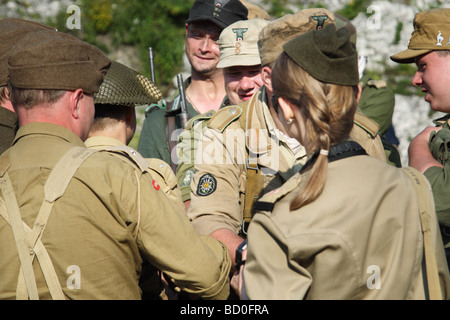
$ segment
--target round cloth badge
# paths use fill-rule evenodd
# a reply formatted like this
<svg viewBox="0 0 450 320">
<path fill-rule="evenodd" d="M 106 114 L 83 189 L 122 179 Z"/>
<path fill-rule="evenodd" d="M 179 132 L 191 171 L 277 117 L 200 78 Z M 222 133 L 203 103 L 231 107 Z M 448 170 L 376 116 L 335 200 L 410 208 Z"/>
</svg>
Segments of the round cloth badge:
<svg viewBox="0 0 450 320">
<path fill-rule="evenodd" d="M 152 184 L 154 188 L 154 189 L 158 191 L 160 189 L 160 185 L 154 180 L 153 179 Z"/>
<path fill-rule="evenodd" d="M 207 196 L 211 194 L 215 191 L 217 186 L 217 182 L 215 178 L 212 175 L 208 174 L 204 174 L 200 179 L 198 184 L 197 191 L 197 195 L 200 196 Z"/>
</svg>

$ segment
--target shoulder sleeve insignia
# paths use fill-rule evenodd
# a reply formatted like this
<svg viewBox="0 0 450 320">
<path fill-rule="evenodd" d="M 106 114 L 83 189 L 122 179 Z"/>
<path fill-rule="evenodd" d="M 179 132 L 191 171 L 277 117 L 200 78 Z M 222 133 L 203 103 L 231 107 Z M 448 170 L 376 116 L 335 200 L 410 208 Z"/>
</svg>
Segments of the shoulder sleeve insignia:
<svg viewBox="0 0 450 320">
<path fill-rule="evenodd" d="M 197 188 L 197 195 L 200 196 L 207 196 L 211 194 L 216 190 L 217 186 L 217 182 L 215 178 L 210 174 L 204 174 L 199 180 Z"/>
<path fill-rule="evenodd" d="M 184 173 L 181 183 L 181 187 L 185 186 L 189 186 L 193 177 L 194 173 L 194 170 L 190 169 Z"/>
</svg>

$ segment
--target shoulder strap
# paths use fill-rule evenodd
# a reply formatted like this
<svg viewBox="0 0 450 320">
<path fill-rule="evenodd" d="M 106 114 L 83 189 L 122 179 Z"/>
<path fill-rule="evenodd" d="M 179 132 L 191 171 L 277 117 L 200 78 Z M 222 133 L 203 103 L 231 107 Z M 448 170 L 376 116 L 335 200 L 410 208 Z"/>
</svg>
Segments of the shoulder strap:
<svg viewBox="0 0 450 320">
<path fill-rule="evenodd" d="M 261 171 L 258 164 L 258 156 L 250 152 L 246 144 L 245 150 L 246 178 L 246 182 L 243 206 L 243 213 L 242 232 L 245 234 L 253 215 L 253 210 L 254 204 L 260 196 L 260 194 L 264 187 L 264 176 Z M 256 97 L 254 96 L 249 101 L 245 102 L 245 107 L 244 105 L 242 115 L 240 118 L 240 124 L 243 130 L 246 131 L 247 125 L 247 118 L 253 114 L 252 110 L 255 106 Z"/>
<path fill-rule="evenodd" d="M 23 273 L 26 286 L 28 290 L 28 294 L 31 300 L 37 300 L 39 299 L 35 277 L 32 265 L 32 261 L 29 248 L 27 244 L 27 240 L 16 198 L 7 172 L 0 181 L 0 182 L 5 203 L 7 209 L 6 213 L 9 213 L 9 219 L 4 219 L 10 222 L 16 244 L 21 265 L 21 272 Z"/>
<path fill-rule="evenodd" d="M 433 244 L 433 240 L 431 228 L 431 224 L 433 211 L 429 206 L 428 189 L 428 182 L 424 176 L 417 170 L 411 167 L 403 167 L 401 168 L 413 182 L 417 192 L 418 202 L 423 236 L 427 279 L 429 295 L 431 300 L 442 300 L 442 294 L 440 286 L 438 270 L 434 247 Z"/>
<path fill-rule="evenodd" d="M 234 106 L 230 106 L 222 108 L 214 114 L 208 122 L 208 127 L 218 130 L 221 132 L 226 129 L 226 127 L 236 119 L 240 117 L 242 113 L 242 109 L 238 106 L 232 105 Z"/>
<path fill-rule="evenodd" d="M 376 122 L 359 112 L 356 112 L 355 115 L 354 119 L 354 123 L 361 127 L 373 137 L 376 137 L 379 131 L 379 126 Z"/>
</svg>

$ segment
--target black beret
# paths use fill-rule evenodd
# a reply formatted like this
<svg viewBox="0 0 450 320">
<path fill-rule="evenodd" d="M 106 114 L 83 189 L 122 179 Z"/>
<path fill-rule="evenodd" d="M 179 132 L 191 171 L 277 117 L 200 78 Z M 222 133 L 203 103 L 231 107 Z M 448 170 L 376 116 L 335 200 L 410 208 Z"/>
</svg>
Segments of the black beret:
<svg viewBox="0 0 450 320">
<path fill-rule="evenodd" d="M 191 8 L 187 22 L 188 23 L 195 21 L 206 20 L 214 23 L 223 28 L 225 28 L 236 21 L 243 20 L 247 20 L 248 10 L 239 0 L 196 0 Z"/>
</svg>

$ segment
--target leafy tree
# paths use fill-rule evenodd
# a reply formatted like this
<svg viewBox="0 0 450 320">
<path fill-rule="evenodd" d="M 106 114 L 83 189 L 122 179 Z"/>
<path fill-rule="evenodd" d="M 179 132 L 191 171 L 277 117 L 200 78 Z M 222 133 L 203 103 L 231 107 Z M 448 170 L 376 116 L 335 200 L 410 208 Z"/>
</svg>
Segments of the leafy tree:
<svg viewBox="0 0 450 320">
<path fill-rule="evenodd" d="M 155 54 L 155 73 L 157 84 L 162 90 L 169 85 L 173 76 L 182 69 L 182 56 L 184 51 L 185 23 L 194 0 L 150 0 L 81 0 L 79 4 L 81 11 L 81 22 L 82 26 L 80 30 L 68 30 L 65 24 L 70 14 L 66 13 L 65 9 L 60 12 L 54 20 L 48 22 L 57 27 L 60 31 L 70 33 L 84 40 L 97 46 L 108 54 L 113 49 L 98 40 L 98 35 L 107 35 L 112 41 L 113 47 L 117 47 L 122 44 L 134 46 L 143 66 L 149 66 L 148 53 L 148 48 L 152 47 Z M 150 67 L 139 71 L 150 78 Z"/>
</svg>

